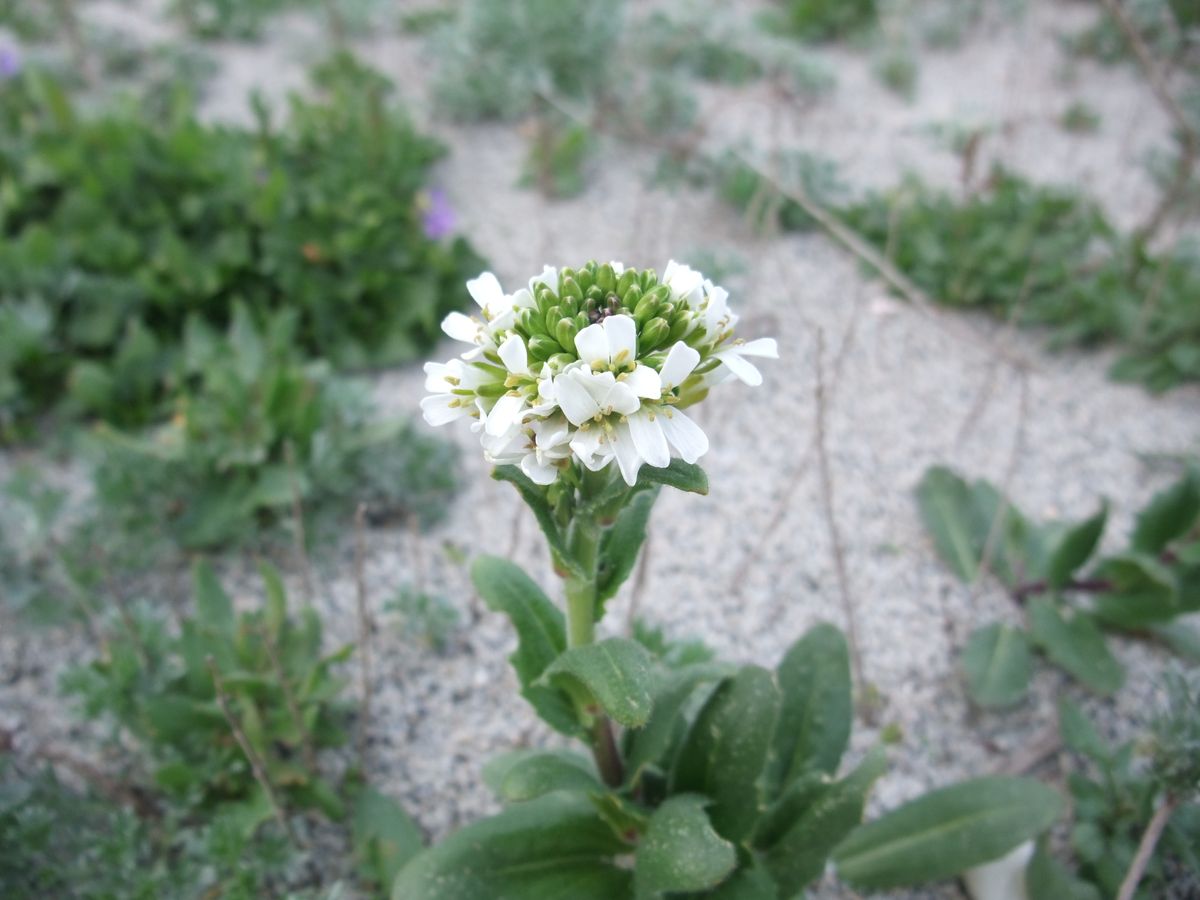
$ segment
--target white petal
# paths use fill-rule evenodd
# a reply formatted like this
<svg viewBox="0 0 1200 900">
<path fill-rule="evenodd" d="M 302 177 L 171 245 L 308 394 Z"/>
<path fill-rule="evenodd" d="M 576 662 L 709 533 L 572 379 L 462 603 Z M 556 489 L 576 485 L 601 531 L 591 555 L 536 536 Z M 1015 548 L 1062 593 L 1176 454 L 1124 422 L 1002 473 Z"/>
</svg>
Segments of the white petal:
<svg viewBox="0 0 1200 900">
<path fill-rule="evenodd" d="M 580 359 L 589 365 L 597 362 L 606 364 L 609 362 L 608 343 L 604 329 L 600 323 L 587 326 L 575 335 L 575 345 Z"/>
<path fill-rule="evenodd" d="M 615 375 L 609 371 L 594 373 L 580 366 L 571 377 L 585 387 L 595 401 L 600 405 L 616 382 Z"/>
<path fill-rule="evenodd" d="M 469 407 L 458 405 L 450 405 L 461 399 L 453 395 L 443 393 L 425 397 L 420 401 L 423 417 L 427 423 L 433 426 L 443 425 L 469 414 Z"/>
<path fill-rule="evenodd" d="M 504 331 L 511 330 L 515 324 L 515 312 L 510 308 L 497 312 L 494 311 L 487 325 L 489 332 L 494 335 Z"/>
<path fill-rule="evenodd" d="M 636 323 L 632 317 L 623 314 L 609 316 L 603 320 L 603 328 L 607 340 L 608 358 L 613 365 L 619 366 L 635 362 L 637 355 L 637 328 Z"/>
<path fill-rule="evenodd" d="M 426 375 L 424 386 L 426 391 L 433 393 L 442 393 L 449 392 L 452 387 L 446 380 L 447 376 L 457 377 L 459 373 L 453 368 L 451 363 L 443 364 L 430 361 L 425 363 L 423 368 Z"/>
<path fill-rule="evenodd" d="M 641 405 L 640 400 L 630 387 L 623 382 L 615 382 L 599 404 L 601 411 L 605 413 L 615 412 L 625 416 L 637 412 Z"/>
<path fill-rule="evenodd" d="M 754 356 L 779 359 L 776 339 L 771 338 L 760 338 L 735 346 L 736 351 L 743 356 Z"/>
<path fill-rule="evenodd" d="M 585 430 L 581 429 L 576 431 L 570 443 L 570 449 L 589 470 L 596 471 L 605 466 L 610 458 L 610 452 L 607 447 L 603 446 L 604 432 L 602 428 L 592 427 Z"/>
<path fill-rule="evenodd" d="M 567 419 L 573 424 L 577 426 L 589 421 L 600 412 L 600 407 L 581 381 L 572 376 L 577 369 L 556 378 L 555 384 L 559 405 Z"/>
<path fill-rule="evenodd" d="M 556 294 L 558 289 L 558 279 L 557 268 L 545 265 L 541 274 L 530 279 L 529 284 L 529 291 L 536 293 L 536 289 L 539 284 L 543 284 Z"/>
<path fill-rule="evenodd" d="M 637 451 L 649 465 L 660 468 L 665 467 L 670 464 L 670 451 L 657 416 L 644 409 L 628 417 L 628 426 Z"/>
<path fill-rule="evenodd" d="M 672 346 L 660 371 L 660 377 L 663 389 L 669 390 L 682 384 L 700 362 L 700 353 L 680 340 Z"/>
<path fill-rule="evenodd" d="M 643 461 L 636 447 L 628 423 L 621 423 L 615 429 L 611 438 L 611 444 L 622 475 L 627 484 L 631 486 L 637 482 L 637 475 Z"/>
<path fill-rule="evenodd" d="M 739 379 L 750 386 L 758 386 L 762 384 L 763 378 L 758 369 L 751 363 L 742 358 L 737 349 L 730 349 L 713 354 Z"/>
<path fill-rule="evenodd" d="M 509 371 L 516 374 L 529 375 L 527 352 L 524 339 L 516 334 L 512 334 L 500 345 L 497 352 Z"/>
<path fill-rule="evenodd" d="M 532 308 L 536 307 L 536 303 L 532 294 L 527 288 L 522 288 L 513 293 L 510 299 L 512 307 L 516 309 Z"/>
<path fill-rule="evenodd" d="M 466 286 L 470 294 L 479 306 L 484 309 L 495 309 L 504 301 L 504 293 L 498 280 L 492 272 L 484 272 L 478 278 L 468 281 Z"/>
<path fill-rule="evenodd" d="M 658 400 L 662 395 L 662 383 L 659 373 L 649 366 L 639 364 L 634 370 L 623 377 L 622 381 L 639 397 Z"/>
<path fill-rule="evenodd" d="M 685 462 L 694 463 L 707 452 L 709 444 L 708 438 L 699 426 L 679 410 L 664 410 L 658 419 L 667 440 Z"/>
<path fill-rule="evenodd" d="M 690 301 L 699 300 L 699 291 L 703 282 L 703 275 L 687 266 L 671 260 L 663 273 L 662 282 L 669 285 L 673 299 L 686 298 Z"/>
<path fill-rule="evenodd" d="M 525 399 L 518 395 L 509 393 L 499 398 L 488 415 L 485 429 L 487 434 L 494 436 L 504 435 L 518 422 L 525 405 Z"/>
<path fill-rule="evenodd" d="M 557 467 L 540 462 L 533 453 L 524 455 L 520 463 L 520 469 L 535 483 L 541 485 L 549 485 L 556 479 L 559 471 Z"/>
<path fill-rule="evenodd" d="M 477 343 L 480 327 L 477 321 L 460 312 L 451 312 L 443 319 L 441 327 L 444 333 L 453 339 L 468 343 Z"/>
</svg>

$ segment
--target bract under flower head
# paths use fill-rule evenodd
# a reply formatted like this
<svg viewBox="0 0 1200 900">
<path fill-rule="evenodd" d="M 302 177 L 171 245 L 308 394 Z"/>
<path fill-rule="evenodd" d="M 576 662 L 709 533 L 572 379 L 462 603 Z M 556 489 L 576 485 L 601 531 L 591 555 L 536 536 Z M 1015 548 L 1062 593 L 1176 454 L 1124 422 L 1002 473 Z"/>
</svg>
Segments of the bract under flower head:
<svg viewBox="0 0 1200 900">
<path fill-rule="evenodd" d="M 728 293 L 691 268 L 671 260 L 660 279 L 653 270 L 626 269 L 621 263 L 588 263 L 579 269 L 546 267 L 524 287 L 508 295 L 490 271 L 466 284 L 480 311 L 475 316 L 451 312 L 442 323 L 446 335 L 470 345 L 458 360 L 426 364 L 428 395 L 421 404 L 426 421 L 436 426 L 465 416 L 475 420 L 486 458 L 495 464 L 518 465 L 533 482 L 548 486 L 573 464 L 596 472 L 615 463 L 627 484 L 635 484 L 641 466 L 666 467 L 674 456 L 692 464 L 707 452 L 709 441 L 701 428 L 681 410 L 713 385 L 734 378 L 754 386 L 762 383 L 762 375 L 748 357 L 778 358 L 776 342 L 767 337 L 745 343 L 734 336 L 737 317 L 728 307 Z"/>
</svg>

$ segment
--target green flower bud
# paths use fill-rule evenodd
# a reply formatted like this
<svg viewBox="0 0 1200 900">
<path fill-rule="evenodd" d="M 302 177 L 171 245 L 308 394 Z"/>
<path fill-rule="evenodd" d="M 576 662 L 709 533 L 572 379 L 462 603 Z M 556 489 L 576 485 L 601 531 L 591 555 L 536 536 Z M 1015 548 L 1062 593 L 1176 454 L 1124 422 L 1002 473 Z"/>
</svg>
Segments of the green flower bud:
<svg viewBox="0 0 1200 900">
<path fill-rule="evenodd" d="M 573 319 L 579 331 L 585 328 L 590 324 L 590 320 L 585 312 L 578 312 Z"/>
<path fill-rule="evenodd" d="M 538 311 L 544 316 L 547 310 L 560 302 L 556 293 L 549 288 L 544 286 L 539 288 L 536 295 L 536 299 Z"/>
<path fill-rule="evenodd" d="M 633 312 L 633 316 L 639 326 L 644 326 L 653 316 L 659 304 L 658 299 L 652 295 L 646 295 L 640 299 Z"/>
<path fill-rule="evenodd" d="M 672 319 L 677 310 L 676 303 L 668 302 L 660 305 L 657 311 L 657 315 L 669 321 Z"/>
<path fill-rule="evenodd" d="M 636 308 L 642 297 L 642 292 L 639 285 L 633 284 L 621 293 L 623 306 L 632 313 Z M 626 274 L 629 274 L 628 269 Z"/>
<path fill-rule="evenodd" d="M 560 302 L 563 317 L 575 315 L 579 310 L 581 305 L 574 297 L 566 296 Z"/>
<path fill-rule="evenodd" d="M 564 315 L 561 305 L 557 305 L 552 307 L 547 311 L 543 320 L 544 325 L 540 333 L 548 335 L 553 334 L 558 322 Z"/>
<path fill-rule="evenodd" d="M 642 289 L 645 292 L 650 290 L 658 284 L 657 274 L 654 269 L 645 269 L 641 274 L 640 281 Z"/>
<path fill-rule="evenodd" d="M 594 273 L 585 268 L 576 272 L 575 280 L 581 289 L 586 293 L 591 287 L 595 285 L 596 281 Z"/>
<path fill-rule="evenodd" d="M 692 315 L 690 311 L 686 310 L 681 310 L 674 315 L 670 322 L 670 329 L 667 340 L 668 343 L 673 344 L 682 338 L 691 324 L 692 320 Z"/>
<path fill-rule="evenodd" d="M 624 301 L 630 289 L 637 285 L 638 279 L 638 274 L 637 270 L 631 268 L 625 270 L 620 277 L 617 282 L 615 290 Z M 639 288 L 639 297 L 640 295 L 640 286 Z"/>
<path fill-rule="evenodd" d="M 670 327 L 666 320 L 656 317 L 647 322 L 641 330 L 639 342 L 639 351 L 644 353 L 654 349 L 666 339 L 669 333 Z"/>
<path fill-rule="evenodd" d="M 576 279 L 576 270 L 569 267 L 565 267 L 559 270 L 559 287 L 561 292 L 563 282 L 568 278 Z"/>
<path fill-rule="evenodd" d="M 617 286 L 617 281 L 616 276 L 611 264 L 606 263 L 598 269 L 596 277 L 596 283 L 606 294 L 615 291 Z"/>
<path fill-rule="evenodd" d="M 486 398 L 497 399 L 507 393 L 507 388 L 503 382 L 493 382 L 480 385 L 476 390 L 477 395 Z"/>
<path fill-rule="evenodd" d="M 575 348 L 574 339 L 579 330 L 576 326 L 574 320 L 570 318 L 562 318 L 557 324 L 554 335 L 563 349 L 567 351 L 573 351 Z"/>
<path fill-rule="evenodd" d="M 541 334 L 545 333 L 544 325 L 542 316 L 535 309 L 527 308 L 519 311 L 516 317 L 516 323 L 519 330 L 523 331 L 526 335 Z"/>
<path fill-rule="evenodd" d="M 564 278 L 561 283 L 561 293 L 564 297 L 569 296 L 580 302 L 584 300 L 584 293 L 581 288 L 580 283 L 573 278 Z"/>
<path fill-rule="evenodd" d="M 605 300 L 605 292 L 597 285 L 593 285 L 585 290 L 585 298 L 590 301 L 594 301 L 598 305 L 602 304 Z"/>
<path fill-rule="evenodd" d="M 560 371 L 570 364 L 576 361 L 577 357 L 572 353 L 563 353 L 557 353 L 551 356 L 547 363 L 555 372 Z"/>
<path fill-rule="evenodd" d="M 541 361 L 545 361 L 561 351 L 561 347 L 556 340 L 544 335 L 536 335 L 528 340 L 528 348 L 530 355 Z"/>
<path fill-rule="evenodd" d="M 659 285 L 655 286 L 644 294 L 645 297 L 653 297 L 657 305 L 669 301 L 671 296 L 670 289 L 667 285 Z"/>
</svg>

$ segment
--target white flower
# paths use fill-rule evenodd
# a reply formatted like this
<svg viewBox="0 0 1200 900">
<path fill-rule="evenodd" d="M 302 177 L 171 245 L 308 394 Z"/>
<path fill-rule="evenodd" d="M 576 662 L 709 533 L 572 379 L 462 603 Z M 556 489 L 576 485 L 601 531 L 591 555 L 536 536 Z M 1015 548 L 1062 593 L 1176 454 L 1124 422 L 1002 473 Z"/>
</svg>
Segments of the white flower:
<svg viewBox="0 0 1200 900">
<path fill-rule="evenodd" d="M 642 466 L 667 467 L 673 456 L 693 464 L 710 448 L 706 434 L 680 407 L 704 394 L 698 389 L 735 378 L 754 386 L 762 383 L 762 374 L 748 358 L 778 358 L 774 339 L 747 341 L 733 338 L 737 317 L 728 306 L 728 293 L 688 266 L 670 261 L 661 279 L 634 269 L 632 281 L 620 262 L 561 271 L 548 265 L 513 295 L 506 295 L 494 275 L 485 273 L 467 285 L 481 312 L 475 318 L 452 312 L 442 324 L 446 333 L 473 346 L 459 359 L 425 365 L 427 397 L 420 402 L 426 420 L 434 426 L 469 416 L 488 460 L 497 465 L 516 465 L 537 485 L 552 485 L 573 463 L 596 472 L 615 463 L 625 483 L 635 485 Z M 642 336 L 632 308 L 661 284 L 669 289 L 655 294 L 647 321 L 657 323 Z M 552 331 L 545 318 L 551 307 L 562 307 Z M 613 278 L 625 275 L 625 286 L 613 291 Z M 603 284 L 602 300 L 594 289 Z"/>
<path fill-rule="evenodd" d="M 771 338 L 761 338 L 748 342 L 736 341 L 732 344 L 716 351 L 712 356 L 721 361 L 722 365 L 735 377 L 750 386 L 759 386 L 762 382 L 762 375 L 755 365 L 747 361 L 745 356 L 778 359 L 777 342 Z"/>
</svg>

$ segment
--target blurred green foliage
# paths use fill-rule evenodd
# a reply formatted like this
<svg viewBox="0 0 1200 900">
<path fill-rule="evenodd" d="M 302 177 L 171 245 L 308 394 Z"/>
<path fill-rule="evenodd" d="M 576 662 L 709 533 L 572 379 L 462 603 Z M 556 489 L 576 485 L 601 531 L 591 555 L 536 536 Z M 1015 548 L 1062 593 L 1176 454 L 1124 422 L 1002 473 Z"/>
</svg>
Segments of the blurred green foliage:
<svg viewBox="0 0 1200 900">
<path fill-rule="evenodd" d="M 866 31 L 874 26 L 878 18 L 878 6 L 876 0 L 782 0 L 781 8 L 769 17 L 769 22 L 780 26 L 799 37 L 807 40 L 826 41 L 843 38 Z"/>
<path fill-rule="evenodd" d="M 441 440 L 425 437 L 400 421 L 376 421 L 366 387 L 335 377 L 325 362 L 304 363 L 295 354 L 297 315 L 287 312 L 275 315 L 262 331 L 255 327 L 246 308 L 237 305 L 227 334 L 221 336 L 197 316 L 187 323 L 173 420 L 142 435 L 101 428 L 98 433 L 96 483 L 100 514 L 129 534 L 163 534 L 184 548 L 212 547 L 249 537 L 301 504 L 317 513 L 365 502 L 373 520 L 415 516 L 427 521 L 438 518 L 454 486 L 453 467 L 456 457 Z"/>
<path fill-rule="evenodd" d="M 257 130 L 201 125 L 185 101 L 164 122 L 150 122 L 131 106 L 89 120 L 76 114 L 60 87 L 30 70 L 0 95 L 0 415 L 0 434 L 68 394 L 72 410 L 104 416 L 122 425 L 147 421 L 161 410 L 165 384 L 179 365 L 184 327 L 197 318 L 218 329 L 227 326 L 239 301 L 259 320 L 283 306 L 297 311 L 296 344 L 341 366 L 356 367 L 410 360 L 437 337 L 440 318 L 460 303 L 462 282 L 482 265 L 463 239 L 432 241 L 423 234 L 420 201 L 430 166 L 443 152 L 437 143 L 421 135 L 385 99 L 389 86 L 383 78 L 342 55 L 315 71 L 319 100 L 293 99 L 287 124 L 274 128 L 263 111 Z"/>
</svg>

